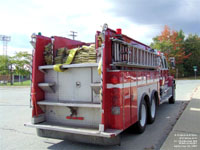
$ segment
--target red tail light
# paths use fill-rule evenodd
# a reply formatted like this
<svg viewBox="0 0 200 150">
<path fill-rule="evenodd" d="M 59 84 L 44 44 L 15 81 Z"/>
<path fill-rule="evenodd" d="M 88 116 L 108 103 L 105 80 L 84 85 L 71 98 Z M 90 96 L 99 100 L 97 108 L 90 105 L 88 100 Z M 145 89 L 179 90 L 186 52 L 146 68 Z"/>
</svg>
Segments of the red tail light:
<svg viewBox="0 0 200 150">
<path fill-rule="evenodd" d="M 116 84 L 119 83 L 118 77 L 116 76 L 112 76 L 111 78 L 111 82 L 112 84 Z"/>
</svg>

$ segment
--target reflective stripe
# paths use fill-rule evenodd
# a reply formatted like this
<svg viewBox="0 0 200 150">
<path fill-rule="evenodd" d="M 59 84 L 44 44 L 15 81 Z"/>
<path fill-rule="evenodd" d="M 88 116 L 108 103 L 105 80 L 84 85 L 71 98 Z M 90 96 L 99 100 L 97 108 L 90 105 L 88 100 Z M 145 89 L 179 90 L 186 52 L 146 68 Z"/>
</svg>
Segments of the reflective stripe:
<svg viewBox="0 0 200 150">
<path fill-rule="evenodd" d="M 124 95 L 124 99 L 129 99 L 130 97 L 130 95 L 126 95 L 125 97 Z"/>
<path fill-rule="evenodd" d="M 148 81 L 147 79 L 147 83 L 149 83 L 153 82 L 153 79 L 149 79 Z"/>
<path fill-rule="evenodd" d="M 123 88 L 123 83 L 119 84 L 107 84 L 107 89 L 116 88 Z"/>
<path fill-rule="evenodd" d="M 141 80 L 143 81 L 138 81 L 138 85 L 141 85 L 146 84 L 146 80 Z"/>
<path fill-rule="evenodd" d="M 107 89 L 116 88 L 120 88 L 120 89 L 124 88 L 133 87 L 137 85 L 139 86 L 142 85 L 146 84 L 146 80 L 142 80 L 144 81 L 140 81 L 136 82 L 137 81 L 133 82 L 124 83 L 114 84 L 107 84 Z M 148 79 L 147 82 L 149 84 L 156 82 L 160 81 L 158 80 L 160 79 L 153 79 L 155 80 L 151 79 L 150 81 L 151 81 L 150 83 Z"/>
</svg>

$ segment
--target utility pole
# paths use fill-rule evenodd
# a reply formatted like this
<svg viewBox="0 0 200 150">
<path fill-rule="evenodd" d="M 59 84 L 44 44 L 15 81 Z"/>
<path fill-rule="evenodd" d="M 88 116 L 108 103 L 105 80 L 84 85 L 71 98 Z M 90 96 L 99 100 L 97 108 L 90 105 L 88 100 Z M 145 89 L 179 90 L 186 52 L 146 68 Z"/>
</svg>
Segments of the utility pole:
<svg viewBox="0 0 200 150">
<path fill-rule="evenodd" d="M 72 33 L 68 36 L 72 36 L 73 40 L 75 40 L 75 38 L 77 35 L 76 36 L 77 32 L 73 31 L 69 31 Z"/>
</svg>

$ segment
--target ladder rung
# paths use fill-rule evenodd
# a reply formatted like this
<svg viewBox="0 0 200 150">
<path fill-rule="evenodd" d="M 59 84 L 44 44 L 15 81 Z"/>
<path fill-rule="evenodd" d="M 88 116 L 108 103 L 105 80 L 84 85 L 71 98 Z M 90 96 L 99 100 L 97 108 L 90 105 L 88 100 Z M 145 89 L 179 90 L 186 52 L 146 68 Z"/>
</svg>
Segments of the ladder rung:
<svg viewBox="0 0 200 150">
<path fill-rule="evenodd" d="M 152 68 L 156 68 L 158 64 L 157 64 L 156 60 L 157 56 L 154 52 L 146 50 L 139 48 L 134 45 L 118 39 L 111 38 L 111 39 L 113 42 L 112 50 L 113 64 L 111 65 L 116 66 L 124 66 L 135 67 Z"/>
</svg>

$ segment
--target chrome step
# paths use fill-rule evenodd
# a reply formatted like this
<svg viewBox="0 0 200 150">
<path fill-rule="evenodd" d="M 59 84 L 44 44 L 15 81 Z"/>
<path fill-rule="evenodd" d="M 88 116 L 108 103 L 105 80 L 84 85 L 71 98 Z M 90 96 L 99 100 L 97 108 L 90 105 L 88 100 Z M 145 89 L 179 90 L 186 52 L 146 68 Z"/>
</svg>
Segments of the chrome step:
<svg viewBox="0 0 200 150">
<path fill-rule="evenodd" d="M 95 93 L 96 94 L 100 94 L 100 91 L 101 83 L 91 83 L 91 86 L 93 90 Z"/>
<path fill-rule="evenodd" d="M 38 86 L 43 90 L 47 92 L 55 92 L 55 90 L 53 86 L 56 84 L 54 83 L 38 83 Z"/>
</svg>

